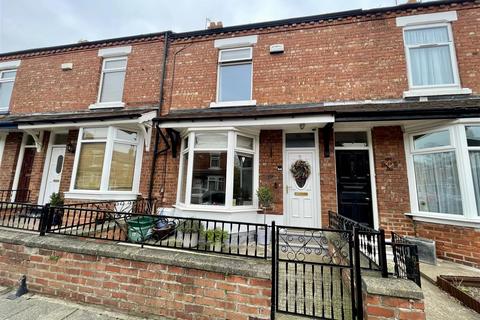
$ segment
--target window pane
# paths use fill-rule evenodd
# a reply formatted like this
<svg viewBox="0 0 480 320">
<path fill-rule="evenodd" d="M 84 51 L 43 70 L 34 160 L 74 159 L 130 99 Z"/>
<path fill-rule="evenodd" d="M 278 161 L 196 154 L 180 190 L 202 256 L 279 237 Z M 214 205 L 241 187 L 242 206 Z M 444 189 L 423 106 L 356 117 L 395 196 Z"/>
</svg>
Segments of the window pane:
<svg viewBox="0 0 480 320">
<path fill-rule="evenodd" d="M 433 28 L 428 28 L 409 30 L 405 30 L 405 41 L 407 45 L 421 45 L 442 43 L 449 42 L 448 27 L 435 27 Z"/>
<path fill-rule="evenodd" d="M 126 66 L 126 59 L 122 59 L 124 60 L 115 60 L 105 61 L 105 69 L 123 68 L 127 67 Z"/>
<path fill-rule="evenodd" d="M 105 143 L 83 143 L 81 147 L 75 183 L 75 189 L 88 190 L 99 190 L 101 182 L 105 149 Z"/>
<path fill-rule="evenodd" d="M 107 137 L 108 132 L 108 128 L 106 127 L 102 128 L 84 128 L 83 133 L 83 138 L 84 140 L 101 139 L 106 139 Z"/>
<path fill-rule="evenodd" d="M 234 182 L 233 201 L 233 205 L 237 206 L 244 205 L 253 205 L 253 156 L 239 153 L 235 153 L 234 164 Z"/>
<path fill-rule="evenodd" d="M 460 191 L 458 173 L 455 154 L 452 150 L 452 152 L 447 152 L 419 155 L 414 155 L 415 180 L 416 178 L 418 205 L 420 211 L 453 214 L 462 214 L 462 203 Z"/>
<path fill-rule="evenodd" d="M 286 147 L 289 148 L 296 148 L 311 147 L 315 147 L 315 140 L 314 133 L 289 133 L 287 134 L 286 135 Z"/>
<path fill-rule="evenodd" d="M 223 133 L 196 133 L 195 136 L 195 148 L 216 148 L 214 149 L 221 148 L 227 148 L 228 141 L 227 137 L 227 133 L 221 132 Z"/>
<path fill-rule="evenodd" d="M 251 150 L 253 150 L 253 143 L 254 139 L 252 138 L 247 137 L 239 135 L 237 135 L 237 148 L 241 148 Z"/>
<path fill-rule="evenodd" d="M 219 101 L 230 101 L 251 100 L 252 65 L 250 62 L 246 64 L 228 65 L 221 65 L 219 69 Z"/>
<path fill-rule="evenodd" d="M 1 73 L 1 77 L 0 78 L 3 79 L 14 79 L 16 75 L 16 70 L 11 70 L 13 71 L 5 71 Z"/>
<path fill-rule="evenodd" d="M 100 102 L 113 102 L 122 101 L 123 92 L 125 75 L 125 71 L 119 71 L 117 72 L 109 72 L 104 74 L 103 82 L 101 92 Z"/>
<path fill-rule="evenodd" d="M 424 48 L 414 48 L 410 49 L 410 59 L 412 79 L 412 84 L 416 86 L 431 85 L 454 84 L 454 80 L 453 71 L 450 53 L 450 49 L 448 45 Z"/>
<path fill-rule="evenodd" d="M 54 139 L 54 144 L 57 145 L 65 145 L 67 144 L 68 136 L 67 134 L 55 134 Z"/>
<path fill-rule="evenodd" d="M 335 146 L 340 147 L 357 146 L 361 146 L 365 147 L 368 146 L 367 136 L 367 132 L 335 132 Z"/>
<path fill-rule="evenodd" d="M 136 146 L 131 145 L 127 144 L 115 143 L 113 147 L 113 151 L 112 158 L 109 181 L 109 190 L 116 191 L 130 191 L 132 190 L 135 167 L 136 150 Z"/>
<path fill-rule="evenodd" d="M 122 140 L 134 143 L 137 142 L 137 132 L 119 129 L 116 129 L 116 134 L 115 132 L 116 138 L 117 139 Z"/>
<path fill-rule="evenodd" d="M 242 60 L 251 59 L 251 48 L 241 48 L 243 49 L 229 50 L 224 50 L 220 51 L 220 61 L 225 61 Z"/>
<path fill-rule="evenodd" d="M 185 203 L 186 185 L 187 178 L 188 160 L 188 153 L 184 153 L 183 156 L 183 161 L 181 171 L 181 180 L 180 191 L 180 195 L 179 199 L 181 203 Z"/>
<path fill-rule="evenodd" d="M 8 108 L 9 106 L 12 93 L 14 84 L 13 80 L 8 82 L 6 82 L 0 83 L 0 108 Z"/>
<path fill-rule="evenodd" d="M 480 146 L 480 126 L 467 126 L 465 130 L 466 130 L 466 132 L 467 142 L 468 146 Z"/>
<path fill-rule="evenodd" d="M 210 168 L 210 164 L 211 152 L 194 152 L 193 173 L 192 179 L 191 202 L 192 204 L 215 205 L 225 205 L 225 192 L 226 170 L 227 152 L 213 153 L 219 155 L 220 159 L 219 167 L 215 168 Z"/>
<path fill-rule="evenodd" d="M 469 153 L 471 165 L 472 174 L 475 193 L 476 202 L 477 206 L 477 215 L 479 215 L 480 217 L 480 151 L 470 151 Z"/>
<path fill-rule="evenodd" d="M 446 146 L 450 146 L 450 140 L 449 131 L 438 131 L 440 132 L 435 132 L 414 136 L 413 141 L 414 139 L 414 145 L 415 149 L 422 149 L 438 147 Z"/>
</svg>

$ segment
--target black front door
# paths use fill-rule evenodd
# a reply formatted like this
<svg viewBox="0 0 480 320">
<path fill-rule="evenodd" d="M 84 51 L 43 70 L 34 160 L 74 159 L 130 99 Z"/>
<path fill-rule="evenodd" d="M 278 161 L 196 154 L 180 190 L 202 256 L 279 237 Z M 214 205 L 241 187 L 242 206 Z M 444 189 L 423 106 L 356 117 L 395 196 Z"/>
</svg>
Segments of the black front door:
<svg viewBox="0 0 480 320">
<path fill-rule="evenodd" d="M 337 190 L 338 204 L 338 209 L 340 214 L 354 220 L 368 225 L 373 227 L 373 221 L 371 189 L 370 178 L 369 155 L 368 150 L 336 150 L 336 157 Z"/>
</svg>

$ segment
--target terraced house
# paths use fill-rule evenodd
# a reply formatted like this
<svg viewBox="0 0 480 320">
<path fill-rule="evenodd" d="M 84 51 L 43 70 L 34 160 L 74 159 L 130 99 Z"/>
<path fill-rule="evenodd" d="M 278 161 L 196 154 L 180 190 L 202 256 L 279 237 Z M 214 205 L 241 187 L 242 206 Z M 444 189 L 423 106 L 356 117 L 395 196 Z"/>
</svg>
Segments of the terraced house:
<svg viewBox="0 0 480 320">
<path fill-rule="evenodd" d="M 170 215 L 253 222 L 263 221 L 256 193 L 258 187 L 265 186 L 274 192 L 273 206 L 266 214 L 267 220 L 290 226 L 326 227 L 329 209 L 374 228 L 435 240 L 438 256 L 480 268 L 480 1 L 459 0 L 408 4 L 387 8 L 351 11 L 230 27 L 213 24 L 209 29 L 183 33 L 165 32 L 0 54 L 0 188 L 5 199 L 48 203 L 52 192 L 62 192 L 67 201 L 156 198 Z"/>
</svg>

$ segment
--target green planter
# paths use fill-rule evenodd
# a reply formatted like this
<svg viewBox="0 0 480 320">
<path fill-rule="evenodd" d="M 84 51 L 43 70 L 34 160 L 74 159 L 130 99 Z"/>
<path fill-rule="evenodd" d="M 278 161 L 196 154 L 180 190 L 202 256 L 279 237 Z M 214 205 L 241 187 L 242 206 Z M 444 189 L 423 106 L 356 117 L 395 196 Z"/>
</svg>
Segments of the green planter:
<svg viewBox="0 0 480 320">
<path fill-rule="evenodd" d="M 143 242 L 147 240 L 151 237 L 154 224 L 155 220 L 154 217 L 143 216 L 131 218 L 126 221 L 128 226 L 128 237 L 129 241 L 134 242 Z"/>
</svg>

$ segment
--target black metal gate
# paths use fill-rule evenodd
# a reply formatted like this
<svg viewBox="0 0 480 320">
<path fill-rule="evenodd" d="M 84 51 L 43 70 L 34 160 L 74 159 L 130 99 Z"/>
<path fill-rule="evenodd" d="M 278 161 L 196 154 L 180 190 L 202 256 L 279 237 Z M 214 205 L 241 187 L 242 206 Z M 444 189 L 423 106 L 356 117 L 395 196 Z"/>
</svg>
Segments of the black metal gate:
<svg viewBox="0 0 480 320">
<path fill-rule="evenodd" d="M 305 228 L 272 225 L 272 285 L 272 320 L 276 313 L 288 314 L 321 319 L 363 319 L 361 295 L 355 288 L 360 288 L 360 271 L 353 262 L 359 253 L 355 248 L 353 232 L 341 230 Z"/>
</svg>

